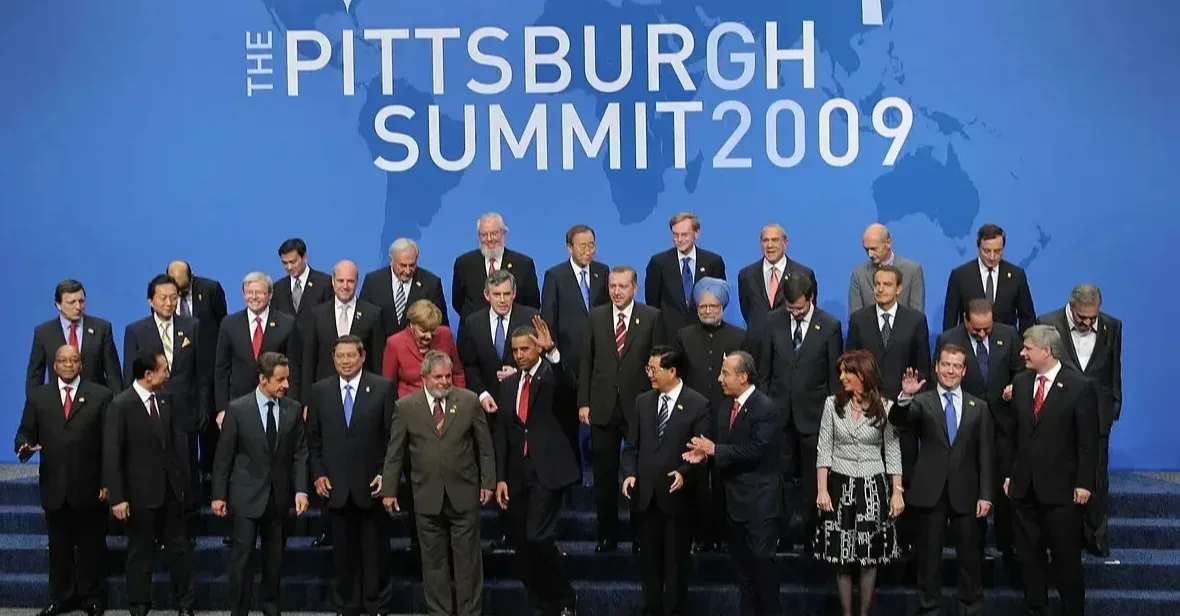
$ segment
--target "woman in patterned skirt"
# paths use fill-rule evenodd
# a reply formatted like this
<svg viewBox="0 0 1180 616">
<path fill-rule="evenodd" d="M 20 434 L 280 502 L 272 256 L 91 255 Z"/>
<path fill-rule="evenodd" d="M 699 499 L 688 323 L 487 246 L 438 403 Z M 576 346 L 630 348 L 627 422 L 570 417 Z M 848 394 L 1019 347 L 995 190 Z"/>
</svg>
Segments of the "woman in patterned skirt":
<svg viewBox="0 0 1180 616">
<path fill-rule="evenodd" d="M 842 355 L 838 362 L 843 391 L 826 399 L 818 437 L 817 468 L 817 506 L 820 510 L 815 539 L 815 558 L 838 565 L 837 581 L 842 610 L 845 616 L 852 615 L 853 571 L 859 567 L 860 615 L 871 614 L 877 567 L 899 558 L 900 550 L 894 520 L 904 509 L 900 447 L 895 429 L 886 421 L 891 402 L 883 398 L 883 384 L 875 360 L 866 350 L 855 350 Z"/>
</svg>

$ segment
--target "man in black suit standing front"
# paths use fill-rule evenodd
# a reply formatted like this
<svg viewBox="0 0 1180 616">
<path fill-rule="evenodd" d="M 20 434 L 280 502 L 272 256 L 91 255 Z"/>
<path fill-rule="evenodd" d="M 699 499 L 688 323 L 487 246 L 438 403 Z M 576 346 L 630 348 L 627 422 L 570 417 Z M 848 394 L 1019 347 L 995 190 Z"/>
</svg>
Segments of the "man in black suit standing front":
<svg viewBox="0 0 1180 616">
<path fill-rule="evenodd" d="M 696 244 L 701 228 L 700 220 L 694 213 L 682 212 L 673 216 L 669 223 L 674 248 L 655 254 L 648 262 L 645 277 L 645 302 L 650 306 L 660 310 L 664 340 L 675 340 L 677 332 L 682 328 L 698 321 L 697 312 L 693 302 L 693 289 L 700 278 L 709 277 L 726 280 L 726 273 L 724 259 L 718 254 L 699 248 Z"/>
<path fill-rule="evenodd" d="M 815 274 L 811 268 L 789 258 L 786 254 L 788 239 L 784 228 L 778 224 L 768 224 L 761 229 L 760 244 L 763 257 L 741 269 L 738 276 L 738 291 L 741 313 L 749 330 L 756 330 L 760 328 L 771 311 L 781 307 L 785 303 L 782 288 L 787 281 L 800 277 L 811 279 L 813 294 L 816 289 Z"/>
<path fill-rule="evenodd" d="M 953 270 L 949 276 L 944 307 L 943 331 L 951 329 L 962 320 L 968 301 L 977 298 L 984 298 L 993 305 L 994 318 L 999 322 L 1014 326 L 1022 333 L 1034 323 L 1035 309 L 1025 269 L 1003 259 L 1006 240 L 1004 229 L 995 224 L 984 224 L 977 232 L 978 257 Z"/>
<path fill-rule="evenodd" d="M 918 436 L 921 448 L 905 498 L 906 504 L 918 518 L 917 566 L 918 580 L 918 614 L 941 614 L 941 586 L 944 537 L 949 523 L 958 563 L 957 615 L 981 616 L 984 608 L 978 519 L 985 519 L 991 509 L 994 471 L 994 431 L 991 414 L 985 401 L 963 391 L 960 385 L 966 369 L 967 350 L 951 343 L 940 350 L 936 364 L 937 388 L 923 390 L 925 382 L 909 369 L 903 379 L 903 391 L 889 414 L 889 421 L 897 426 L 908 426 Z"/>
<path fill-rule="evenodd" d="M 62 345 L 68 344 L 78 349 L 81 356 L 81 376 L 84 380 L 104 386 L 113 393 L 118 393 L 123 387 L 118 355 L 114 342 L 111 323 L 107 320 L 85 314 L 86 293 L 82 283 L 71 279 L 60 281 L 55 289 L 55 302 L 58 312 L 56 317 L 37 326 L 34 331 L 25 387 L 29 390 L 54 380 L 51 360 Z"/>
<path fill-rule="evenodd" d="M 301 383 L 307 388 L 337 373 L 334 364 L 334 348 L 338 338 L 348 335 L 357 337 L 364 343 L 366 351 L 365 369 L 375 374 L 380 374 L 385 337 L 380 308 L 366 301 L 357 298 L 355 292 L 359 272 L 355 263 L 346 260 L 337 263 L 333 270 L 332 281 L 333 299 L 314 307 L 306 319 L 297 325 L 300 329 L 301 350 L 303 354 Z"/>
<path fill-rule="evenodd" d="M 180 616 L 192 616 L 196 594 L 184 510 L 188 497 L 189 476 L 182 441 L 188 437 L 174 417 L 172 399 L 163 387 L 169 376 L 167 359 L 162 351 L 144 350 L 131 362 L 132 385 L 112 400 L 104 429 L 103 478 L 115 518 L 127 524 L 128 546 L 125 568 L 127 598 L 132 616 L 144 616 L 150 610 L 152 563 L 157 542 L 162 544 L 168 556 L 173 599 Z"/>
<path fill-rule="evenodd" d="M 1053 326 L 1033 325 L 1024 335 L 1022 354 L 1028 369 L 1013 380 L 1011 405 L 1016 418 L 1014 430 L 1002 441 L 1002 458 L 1007 465 L 1004 489 L 1010 498 L 1015 515 L 1015 538 L 1023 579 L 1025 603 L 1029 614 L 1044 616 L 1050 613 L 1046 582 L 1049 572 L 1044 546 L 1048 546 L 1064 616 L 1083 616 L 1085 601 L 1084 578 L 1081 562 L 1082 511 L 1094 490 L 1098 423 L 1098 394 L 1094 382 L 1063 364 L 1055 355 L 1062 346 L 1061 336 Z"/>
<path fill-rule="evenodd" d="M 519 370 L 504 380 L 498 403 L 506 413 L 493 433 L 496 462 L 496 503 L 505 511 L 520 573 L 533 614 L 572 616 L 576 608 L 576 595 L 563 569 L 562 554 L 556 544 L 562 499 L 567 488 L 579 482 L 581 475 L 573 449 L 565 432 L 568 423 L 560 414 L 575 411 L 564 404 L 574 389 L 574 377 L 555 344 L 548 325 L 537 315 L 531 324 L 514 328 L 511 338 L 512 353 Z"/>
<path fill-rule="evenodd" d="M 716 440 L 695 436 L 683 456 L 688 463 L 701 464 L 711 457 L 718 470 L 726 495 L 726 503 L 730 532 L 729 549 L 736 566 L 742 613 L 754 616 L 776 616 L 782 613 L 779 592 L 777 566 L 774 560 L 782 501 L 781 453 L 783 447 L 782 422 L 772 400 L 756 388 L 757 373 L 753 357 L 745 351 L 737 351 L 725 357 L 719 378 L 727 397 L 727 412 L 719 413 Z"/>
<path fill-rule="evenodd" d="M 230 401 L 247 394 L 257 388 L 257 360 L 263 352 L 287 353 L 290 339 L 295 329 L 295 318 L 272 307 L 273 284 L 269 276 L 260 272 L 252 272 L 244 278 L 242 286 L 246 308 L 229 316 L 223 321 L 218 337 L 213 387 L 215 392 L 216 423 L 220 426 Z M 291 374 L 297 374 L 297 370 L 292 369 Z"/>
<path fill-rule="evenodd" d="M 37 387 L 29 392 L 15 440 L 15 452 L 23 462 L 40 451 L 40 502 L 45 513 L 48 535 L 50 603 L 37 616 L 55 616 L 83 608 L 89 616 L 99 616 L 104 613 L 107 501 L 108 492 L 102 481 L 104 422 L 112 394 L 105 387 L 80 379 L 81 357 L 76 348 L 67 344 L 57 349 L 53 370 L 58 375 L 55 382 Z"/>
<path fill-rule="evenodd" d="M 392 593 L 388 524 L 380 499 L 382 472 L 397 390 L 390 381 L 364 369 L 367 353 L 364 342 L 356 335 L 338 337 L 333 346 L 335 374 L 316 382 L 307 399 L 307 436 L 311 470 L 316 491 L 327 503 L 334 537 L 335 601 L 337 612 L 346 616 L 357 616 L 363 612 L 373 616 L 388 612 Z"/>
<path fill-rule="evenodd" d="M 508 229 L 499 213 L 488 213 L 481 216 L 477 224 L 477 232 L 480 243 L 479 248 L 460 255 L 454 262 L 452 285 L 452 304 L 460 318 L 460 334 L 467 316 L 486 306 L 488 302 L 483 293 L 487 278 L 495 271 L 505 271 L 515 276 L 517 292 L 517 303 L 535 309 L 540 308 L 540 294 L 537 280 L 535 263 L 529 256 L 506 248 L 505 243 Z"/>
<path fill-rule="evenodd" d="M 273 294 L 273 308 L 301 320 L 316 305 L 331 301 L 333 295 L 330 276 L 326 273 L 312 269 L 308 264 L 307 247 L 301 238 L 290 238 L 281 244 L 278 251 L 283 267 L 287 275 L 275 283 Z"/>
<path fill-rule="evenodd" d="M 643 613 L 655 616 L 683 613 L 689 609 L 687 598 L 688 580 L 691 570 L 689 558 L 693 530 L 691 510 L 695 483 L 707 479 L 706 469 L 689 463 L 681 458 L 694 437 L 713 438 L 715 420 L 708 401 L 704 396 L 686 386 L 679 375 L 684 365 L 682 355 L 672 347 L 656 346 L 651 349 L 646 372 L 654 388 L 638 396 L 623 455 L 623 494 L 635 503 L 634 509 L 641 517 Z"/>
<path fill-rule="evenodd" d="M 638 288 L 636 271 L 629 266 L 616 266 L 609 273 L 607 282 L 612 305 L 593 308 L 589 313 L 585 339 L 581 345 L 580 373 L 578 380 L 578 420 L 590 427 L 598 541 L 595 552 L 611 552 L 617 549 L 619 536 L 618 504 L 621 445 L 631 423 L 636 397 L 651 387 L 645 372 L 650 349 L 663 341 L 664 329 L 660 322 L 661 314 L 657 309 L 635 302 L 634 297 Z M 637 537 L 637 517 L 631 517 L 632 537 Z M 633 541 L 633 552 L 639 549 L 639 541 Z"/>
<path fill-rule="evenodd" d="M 279 616 L 280 572 L 286 537 L 284 524 L 289 507 L 293 506 L 297 515 L 303 515 L 308 507 L 308 454 L 304 423 L 299 402 L 285 397 L 289 387 L 290 365 L 282 354 L 265 351 L 257 361 L 257 386 L 254 391 L 233 400 L 228 406 L 216 455 L 212 491 L 212 511 L 218 517 L 233 516 L 232 545 L 229 575 L 229 593 L 232 616 L 247 616 L 252 606 L 253 574 L 250 565 L 256 541 L 261 538 L 262 561 L 259 594 L 262 612 L 268 616 Z"/>
<path fill-rule="evenodd" d="M 1113 425 L 1121 414 L 1122 394 L 1121 377 L 1122 321 L 1100 311 L 1102 300 L 1101 290 L 1093 284 L 1080 284 L 1073 288 L 1067 306 L 1038 318 L 1038 323 L 1054 326 L 1064 342 L 1064 352 L 1061 358 L 1062 363 L 1092 380 L 1098 392 L 1098 437 L 1096 451 L 1096 475 L 1093 492 L 1085 508 L 1083 519 L 1088 551 L 1103 558 L 1111 555 L 1106 537 L 1107 529 L 1109 438 Z"/>
<path fill-rule="evenodd" d="M 407 327 L 406 313 L 409 306 L 421 299 L 427 299 L 438 307 L 442 315 L 442 325 L 448 325 L 448 310 L 442 283 L 438 276 L 418 265 L 419 247 L 412 239 L 399 238 L 389 246 L 389 266 L 368 272 L 364 278 L 359 295 L 362 300 L 380 307 L 385 337 L 391 336 Z M 369 349 L 368 355 L 375 355 L 374 349 Z"/>
</svg>

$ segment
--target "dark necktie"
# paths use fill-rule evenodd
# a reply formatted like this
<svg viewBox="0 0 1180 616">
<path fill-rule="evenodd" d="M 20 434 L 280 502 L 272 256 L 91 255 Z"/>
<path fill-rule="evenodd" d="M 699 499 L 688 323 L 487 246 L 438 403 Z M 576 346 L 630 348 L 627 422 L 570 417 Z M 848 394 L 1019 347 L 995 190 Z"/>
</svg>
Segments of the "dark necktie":
<svg viewBox="0 0 1180 616">
<path fill-rule="evenodd" d="M 994 304 L 995 296 L 995 289 L 993 272 L 994 268 L 988 268 L 985 286 L 985 294 L 986 298 L 990 304 Z"/>
<path fill-rule="evenodd" d="M 795 326 L 792 340 L 793 340 L 794 349 L 797 350 L 799 349 L 803 341 L 802 332 L 802 321 L 796 321 L 796 326 Z"/>
<path fill-rule="evenodd" d="M 667 395 L 661 395 L 661 404 L 659 411 L 657 434 L 657 438 L 661 442 L 663 441 L 667 425 L 670 419 L 670 407 L 669 409 L 670 397 Z"/>
<path fill-rule="evenodd" d="M 301 303 L 302 297 L 304 292 L 302 282 L 297 277 L 294 281 L 294 286 L 292 290 L 292 302 L 294 310 L 298 313 Z"/>
<path fill-rule="evenodd" d="M 986 383 L 988 382 L 989 355 L 987 345 L 984 340 L 976 340 L 976 356 L 983 381 Z"/>
<path fill-rule="evenodd" d="M 444 416 L 442 399 L 435 399 L 433 407 L 433 419 L 436 430 L 437 433 L 441 435 L 444 421 Z"/>
<path fill-rule="evenodd" d="M 191 309 L 189 303 L 190 298 L 190 294 L 186 293 L 186 294 L 181 295 L 179 302 L 179 311 L 182 316 L 187 317 L 191 317 Z"/>
<path fill-rule="evenodd" d="M 266 438 L 269 449 L 272 453 L 276 449 L 277 439 L 277 424 L 274 401 L 267 401 L 267 408 L 268 414 L 266 428 Z"/>
<path fill-rule="evenodd" d="M 401 283 L 395 279 L 396 290 L 395 297 L 395 309 L 398 322 L 402 322 L 404 317 L 407 299 L 405 294 L 404 287 Z"/>
<path fill-rule="evenodd" d="M 158 439 L 162 442 L 164 441 L 158 409 L 155 395 L 151 394 L 149 397 L 149 419 L 153 429 Z"/>
<path fill-rule="evenodd" d="M 504 356 L 506 337 L 504 320 L 504 316 L 497 316 L 497 325 L 494 334 L 494 345 L 497 357 L 501 358 Z"/>
<path fill-rule="evenodd" d="M 883 346 L 887 346 L 889 342 L 892 333 L 891 320 L 891 315 L 888 313 L 882 313 L 883 324 L 884 323 L 881 329 L 881 335 Z"/>
<path fill-rule="evenodd" d="M 694 283 L 694 279 L 691 260 L 689 257 L 684 257 L 682 269 L 682 286 L 687 306 L 692 306 L 692 294 Z"/>
</svg>

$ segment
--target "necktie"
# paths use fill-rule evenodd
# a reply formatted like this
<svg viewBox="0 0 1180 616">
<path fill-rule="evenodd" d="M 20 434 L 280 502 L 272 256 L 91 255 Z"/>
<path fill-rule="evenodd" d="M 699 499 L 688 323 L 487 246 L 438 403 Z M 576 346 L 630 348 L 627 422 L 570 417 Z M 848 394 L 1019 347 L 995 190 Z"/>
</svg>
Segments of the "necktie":
<svg viewBox="0 0 1180 616">
<path fill-rule="evenodd" d="M 152 393 L 149 397 L 149 419 L 156 434 L 159 440 L 163 441 L 163 437 L 160 424 L 160 418 L 157 405 L 156 396 Z"/>
<path fill-rule="evenodd" d="M 888 313 L 883 313 L 882 316 L 884 323 L 881 330 L 881 334 L 883 345 L 888 345 L 892 329 L 890 321 L 892 316 Z"/>
<path fill-rule="evenodd" d="M 300 307 L 303 293 L 303 287 L 300 279 L 296 278 L 294 281 L 294 286 L 292 292 L 292 299 L 293 307 L 297 313 Z"/>
<path fill-rule="evenodd" d="M 488 275 L 490 276 L 496 269 L 495 265 L 496 265 L 496 258 L 490 258 L 488 264 Z"/>
<path fill-rule="evenodd" d="M 625 313 L 620 312 L 615 330 L 616 353 L 621 357 L 623 353 L 624 342 L 626 333 Z"/>
<path fill-rule="evenodd" d="M 71 386 L 64 386 L 65 397 L 63 403 L 64 418 L 68 420 L 72 408 L 73 398 L 71 394 Z"/>
<path fill-rule="evenodd" d="M 444 421 L 443 405 L 441 399 L 437 399 L 434 401 L 433 412 L 433 418 L 436 432 L 441 435 Z"/>
<path fill-rule="evenodd" d="M 276 449 L 277 439 L 277 421 L 275 411 L 275 401 L 267 401 L 267 408 L 268 414 L 266 428 L 266 438 L 270 452 L 272 452 Z"/>
<path fill-rule="evenodd" d="M 994 285 L 993 268 L 988 268 L 985 286 L 985 295 L 988 302 L 994 304 L 995 295 L 994 290 Z"/>
<path fill-rule="evenodd" d="M 802 321 L 795 321 L 796 327 L 795 325 L 793 336 L 793 343 L 795 350 L 798 350 L 801 345 L 803 341 L 802 332 Z"/>
<path fill-rule="evenodd" d="M 403 320 L 405 312 L 407 299 L 404 289 L 404 285 L 399 282 L 396 285 L 395 298 L 395 307 L 397 319 L 400 323 Z"/>
<path fill-rule="evenodd" d="M 259 356 L 261 351 L 263 336 L 262 320 L 260 316 L 255 316 L 255 326 L 252 338 L 252 343 L 253 355 L 256 360 Z"/>
<path fill-rule="evenodd" d="M 529 401 L 530 401 L 530 393 L 531 375 L 526 372 L 523 377 L 520 394 L 518 397 L 518 407 L 517 412 L 521 423 L 527 425 Z M 523 448 L 523 455 L 527 457 L 528 453 L 527 432 L 526 433 L 526 441 Z"/>
<path fill-rule="evenodd" d="M 503 357 L 505 349 L 505 335 L 504 316 L 497 316 L 497 326 L 494 335 L 494 347 L 498 357 Z"/>
<path fill-rule="evenodd" d="M 771 267 L 770 278 L 768 286 L 768 296 L 770 307 L 774 306 L 776 297 L 780 282 L 777 267 Z"/>
<path fill-rule="evenodd" d="M 984 340 L 976 340 L 976 356 L 980 371 L 984 382 L 988 383 L 988 375 L 989 353 Z"/>
<path fill-rule="evenodd" d="M 729 428 L 731 431 L 741 408 L 740 402 L 735 399 L 732 408 L 729 420 Z"/>
<path fill-rule="evenodd" d="M 590 290 L 587 275 L 587 270 L 583 269 L 580 273 L 580 287 L 584 305 L 588 311 L 590 308 Z"/>
<path fill-rule="evenodd" d="M 945 402 L 944 410 L 947 424 L 948 441 L 953 444 L 957 435 L 958 423 L 956 412 L 953 402 L 953 392 L 947 392 L 944 394 Z"/>
<path fill-rule="evenodd" d="M 670 407 L 669 409 L 670 397 L 667 395 L 661 395 L 661 405 L 659 411 L 657 434 L 658 440 L 662 442 L 670 416 Z"/>
<path fill-rule="evenodd" d="M 1047 381 L 1047 377 L 1042 375 L 1038 377 L 1038 385 L 1034 397 L 1034 421 L 1039 420 L 1039 416 L 1042 409 L 1046 393 L 1045 390 Z"/>
<path fill-rule="evenodd" d="M 344 386 L 345 392 L 343 400 L 343 404 L 345 416 L 346 426 L 351 426 L 351 420 L 355 401 L 352 394 L 352 387 L 349 383 Z"/>
<path fill-rule="evenodd" d="M 694 283 L 691 259 L 684 256 L 682 270 L 682 286 L 687 306 L 692 306 L 692 294 Z"/>
<path fill-rule="evenodd" d="M 165 354 L 168 365 L 171 366 L 173 362 L 173 354 L 174 350 L 172 337 L 170 331 L 169 322 L 162 322 L 160 325 L 160 335 L 164 353 Z"/>
<path fill-rule="evenodd" d="M 80 347 L 79 340 L 77 334 L 77 322 L 71 322 L 69 326 L 68 343 L 71 346 L 80 351 Z"/>
<path fill-rule="evenodd" d="M 339 336 L 343 336 L 348 334 L 350 329 L 349 310 L 349 306 L 346 304 L 341 306 L 337 326 Z"/>
<path fill-rule="evenodd" d="M 191 295 L 187 294 L 182 294 L 179 300 L 179 312 L 182 316 L 187 317 L 191 317 L 191 309 L 189 304 Z"/>
</svg>

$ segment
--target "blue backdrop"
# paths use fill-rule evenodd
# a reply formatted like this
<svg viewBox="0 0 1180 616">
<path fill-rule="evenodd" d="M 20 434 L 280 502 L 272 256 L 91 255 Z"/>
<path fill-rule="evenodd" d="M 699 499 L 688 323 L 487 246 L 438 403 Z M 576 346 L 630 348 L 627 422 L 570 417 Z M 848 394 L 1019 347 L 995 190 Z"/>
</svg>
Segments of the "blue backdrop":
<svg viewBox="0 0 1180 616">
<path fill-rule="evenodd" d="M 233 311 L 242 308 L 239 280 L 251 268 L 282 274 L 275 249 L 288 235 L 306 238 L 313 266 L 328 270 L 337 259 L 352 258 L 365 270 L 380 266 L 390 239 L 406 234 L 422 241 L 422 264 L 449 281 L 453 257 L 476 245 L 475 220 L 484 210 L 502 211 L 511 229 L 508 244 L 535 257 L 540 270 L 565 258 L 563 231 L 577 221 L 597 228 L 601 261 L 643 266 L 650 255 L 669 246 L 667 219 L 678 210 L 693 210 L 703 219 L 702 245 L 725 254 L 730 274 L 757 258 L 761 223 L 779 221 L 790 233 L 789 254 L 817 270 L 826 309 L 842 317 L 849 271 L 865 258 L 859 245 L 862 228 L 876 219 L 891 225 L 897 251 L 926 268 L 929 314 L 940 315 L 947 273 L 974 253 L 974 229 L 988 221 L 1008 229 L 1007 258 L 1028 268 L 1038 312 L 1056 309 L 1078 281 L 1096 282 L 1106 294 L 1105 310 L 1125 320 L 1125 413 L 1112 438 L 1112 467 L 1180 468 L 1180 415 L 1171 411 L 1170 367 L 1151 351 L 1154 324 L 1177 322 L 1175 276 L 1160 276 L 1153 266 L 1173 252 L 1178 230 L 1173 185 L 1180 121 L 1172 106 L 1180 98 L 1178 4 L 1161 0 L 1113 4 L 1107 1 L 959 3 L 930 0 L 700 0 L 696 2 L 613 0 L 433 0 L 213 0 L 0 2 L 0 259 L 9 264 L 0 337 L 0 434 L 14 433 L 23 401 L 22 380 L 33 326 L 53 315 L 52 288 L 61 277 L 80 278 L 88 287 L 88 312 L 113 320 L 117 331 L 146 313 L 145 283 L 172 258 L 189 258 L 198 274 L 223 281 Z M 767 88 L 767 49 L 809 49 L 813 61 L 781 60 Z M 578 122 L 589 142 L 603 121 L 603 149 L 592 159 L 575 136 Z M 652 50 L 685 61 L 660 67 L 658 86 L 648 76 Z M 570 67 L 541 66 L 530 84 L 530 62 L 556 51 Z M 536 134 L 521 158 L 513 155 L 510 141 L 524 134 L 531 117 Z M 595 26 L 592 79 L 586 75 L 587 26 Z M 621 63 L 623 26 L 630 25 L 631 59 Z M 627 65 L 632 69 L 626 86 L 611 87 Z"/>
</svg>

